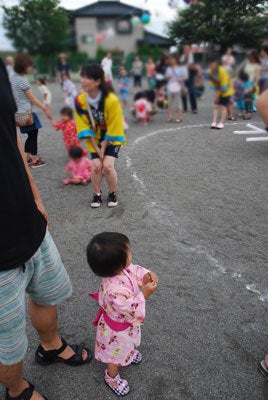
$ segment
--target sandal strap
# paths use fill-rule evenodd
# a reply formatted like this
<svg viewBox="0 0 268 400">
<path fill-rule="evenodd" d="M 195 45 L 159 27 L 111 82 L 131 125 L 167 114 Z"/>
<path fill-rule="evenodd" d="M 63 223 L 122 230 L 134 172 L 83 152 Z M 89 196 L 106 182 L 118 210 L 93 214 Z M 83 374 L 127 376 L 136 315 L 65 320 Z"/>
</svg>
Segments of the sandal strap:
<svg viewBox="0 0 268 400">
<path fill-rule="evenodd" d="M 64 338 L 62 336 L 61 340 L 62 342 L 62 346 L 58 349 L 50 350 L 46 351 L 40 344 L 37 350 L 38 352 L 42 357 L 45 362 L 50 362 L 52 361 L 67 348 L 68 345 Z"/>
<path fill-rule="evenodd" d="M 24 390 L 19 396 L 15 397 L 11 397 L 9 394 L 8 389 L 6 389 L 6 400 L 29 400 L 31 399 L 35 388 L 34 387 L 30 382 L 28 382 L 29 386 L 29 387 Z"/>
</svg>

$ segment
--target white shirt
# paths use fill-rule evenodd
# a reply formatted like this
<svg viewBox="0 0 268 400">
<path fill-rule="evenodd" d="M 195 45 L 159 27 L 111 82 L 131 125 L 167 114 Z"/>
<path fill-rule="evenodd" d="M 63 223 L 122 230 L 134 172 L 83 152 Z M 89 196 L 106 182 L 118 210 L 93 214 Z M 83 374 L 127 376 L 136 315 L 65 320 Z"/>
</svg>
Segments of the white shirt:
<svg viewBox="0 0 268 400">
<path fill-rule="evenodd" d="M 112 74 L 112 60 L 113 59 L 109 58 L 106 57 L 102 60 L 101 65 L 104 71 L 105 75 L 111 76 Z"/>
<path fill-rule="evenodd" d="M 49 105 L 51 104 L 51 94 L 48 88 L 44 85 L 40 86 L 38 86 L 38 88 L 42 95 L 43 99 L 43 103 Z M 45 95 L 47 95 L 46 97 L 45 99 Z"/>
<path fill-rule="evenodd" d="M 99 103 L 101 99 L 102 95 L 102 93 L 103 92 L 99 91 L 97 97 L 95 98 L 90 97 L 87 93 L 87 100 L 90 106 L 96 109 L 98 109 Z"/>
<path fill-rule="evenodd" d="M 183 54 L 181 55 L 180 62 L 183 64 L 189 65 L 190 64 L 194 64 L 194 59 L 193 54 L 191 51 L 188 55 L 187 57 L 185 54 Z"/>
<path fill-rule="evenodd" d="M 74 98 L 76 97 L 78 93 L 77 94 L 77 90 L 75 84 L 69 79 L 68 79 L 64 81 L 63 86 L 63 90 L 67 93 L 68 97 L 70 95 Z"/>
<path fill-rule="evenodd" d="M 9 65 L 6 65 L 7 72 L 9 77 L 10 82 L 11 80 L 14 76 L 15 75 L 14 68 L 13 66 L 8 64 Z"/>
<path fill-rule="evenodd" d="M 235 59 L 232 55 L 226 54 L 222 56 L 222 63 L 225 68 L 230 72 L 235 64 Z"/>
</svg>

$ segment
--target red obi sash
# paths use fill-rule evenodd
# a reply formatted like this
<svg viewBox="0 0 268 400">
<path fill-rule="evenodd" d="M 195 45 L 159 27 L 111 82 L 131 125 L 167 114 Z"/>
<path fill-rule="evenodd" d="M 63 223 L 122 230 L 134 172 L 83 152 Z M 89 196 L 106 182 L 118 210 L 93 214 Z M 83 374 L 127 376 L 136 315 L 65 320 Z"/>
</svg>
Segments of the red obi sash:
<svg viewBox="0 0 268 400">
<path fill-rule="evenodd" d="M 114 320 L 110 318 L 104 310 L 100 307 L 94 320 L 93 323 L 94 326 L 97 326 L 99 321 L 101 317 L 102 316 L 107 325 L 114 331 L 118 332 L 123 331 L 127 329 L 131 326 L 131 324 L 127 322 L 119 322 Z M 99 297 L 99 293 L 97 292 L 95 293 L 89 293 L 89 296 L 96 300 L 98 303 Z"/>
</svg>

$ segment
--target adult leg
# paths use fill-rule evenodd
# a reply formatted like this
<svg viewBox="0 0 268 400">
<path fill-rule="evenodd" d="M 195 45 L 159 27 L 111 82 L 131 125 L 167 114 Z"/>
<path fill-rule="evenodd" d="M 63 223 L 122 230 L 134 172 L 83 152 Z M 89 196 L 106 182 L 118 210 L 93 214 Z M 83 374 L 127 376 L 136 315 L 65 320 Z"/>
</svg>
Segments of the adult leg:
<svg viewBox="0 0 268 400">
<path fill-rule="evenodd" d="M 173 96 L 170 92 L 170 94 L 168 94 L 168 106 L 167 110 L 168 116 L 168 122 L 172 122 L 173 118 Z"/>
<path fill-rule="evenodd" d="M 38 130 L 36 129 L 32 131 L 27 133 L 28 136 L 26 141 L 25 144 L 25 152 L 27 155 L 27 159 L 31 158 L 34 164 L 37 160 L 37 146 Z"/>
<path fill-rule="evenodd" d="M 263 121 L 267 128 L 268 130 L 268 90 L 266 90 L 260 95 L 256 102 L 256 106 L 259 113 Z"/>
<path fill-rule="evenodd" d="M 0 363 L 0 382 L 8 389 L 10 397 L 15 398 L 21 394 L 25 389 L 29 387 L 28 382 L 23 379 L 23 371 L 22 373 L 23 361 L 18 363 L 10 366 L 4 365 Z M 35 391 L 34 392 L 31 400 L 43 400 L 43 397 Z"/>
<path fill-rule="evenodd" d="M 217 123 L 218 116 L 220 107 L 218 104 L 216 104 L 214 105 L 213 118 L 213 123 Z"/>
<path fill-rule="evenodd" d="M 194 83 L 192 79 L 190 79 L 188 83 L 189 94 L 189 98 L 191 106 L 192 111 L 195 112 L 197 111 L 197 107 L 196 96 L 194 87 Z"/>
<path fill-rule="evenodd" d="M 102 194 L 101 193 L 102 172 L 103 166 L 101 160 L 98 158 L 92 160 L 92 166 L 91 179 L 94 192 L 98 195 Z"/>
<path fill-rule="evenodd" d="M 219 121 L 223 124 L 224 124 L 227 114 L 227 106 L 221 106 L 221 121 Z"/>
<path fill-rule="evenodd" d="M 106 180 L 109 187 L 109 193 L 113 193 L 116 192 L 117 183 L 118 179 L 116 170 L 115 169 L 115 158 L 111 156 L 105 156 L 103 164 L 103 171 L 105 175 Z"/>
<path fill-rule="evenodd" d="M 30 149 L 31 157 L 33 161 L 33 162 L 37 162 L 36 161 L 38 157 L 37 155 L 38 151 L 38 129 L 36 129 L 29 133 L 30 141 Z"/>
<path fill-rule="evenodd" d="M 179 93 L 175 95 L 176 100 L 177 112 L 177 117 L 176 122 L 181 122 L 182 120 L 182 109 L 181 94 Z"/>
<path fill-rule="evenodd" d="M 183 107 L 183 111 L 186 112 L 187 112 L 188 108 L 187 95 L 183 94 L 182 94 L 181 98 L 182 98 Z"/>
</svg>

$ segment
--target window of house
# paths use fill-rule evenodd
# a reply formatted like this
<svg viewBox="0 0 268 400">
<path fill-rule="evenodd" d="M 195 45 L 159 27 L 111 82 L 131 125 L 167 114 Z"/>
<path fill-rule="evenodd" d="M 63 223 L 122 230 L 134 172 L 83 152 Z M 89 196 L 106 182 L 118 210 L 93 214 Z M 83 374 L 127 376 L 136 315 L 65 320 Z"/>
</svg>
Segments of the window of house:
<svg viewBox="0 0 268 400">
<path fill-rule="evenodd" d="M 132 28 L 131 21 L 128 19 L 121 19 L 117 21 L 116 22 L 116 30 L 118 34 L 127 34 L 132 32 Z"/>
</svg>

